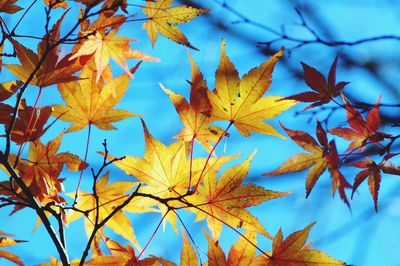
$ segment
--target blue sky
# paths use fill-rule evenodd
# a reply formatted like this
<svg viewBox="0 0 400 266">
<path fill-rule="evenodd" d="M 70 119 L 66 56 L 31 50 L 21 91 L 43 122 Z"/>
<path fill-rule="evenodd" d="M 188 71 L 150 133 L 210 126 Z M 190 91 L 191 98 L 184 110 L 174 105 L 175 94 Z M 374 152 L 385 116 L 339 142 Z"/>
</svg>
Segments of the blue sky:
<svg viewBox="0 0 400 266">
<path fill-rule="evenodd" d="M 243 157 L 234 162 L 240 163 L 257 148 L 257 153 L 251 165 L 249 179 L 269 189 L 293 192 L 288 197 L 272 201 L 251 209 L 273 236 L 281 227 L 285 236 L 317 220 L 309 239 L 318 248 L 339 259 L 355 265 L 400 265 L 398 256 L 400 249 L 398 223 L 400 212 L 399 182 L 396 176 L 383 176 L 379 196 L 380 212 L 376 214 L 373 208 L 373 203 L 366 183 L 361 186 L 351 202 L 351 213 L 337 195 L 332 199 L 330 177 L 326 172 L 319 180 L 309 198 L 305 199 L 305 171 L 294 174 L 264 178 L 260 174 L 273 170 L 292 155 L 301 151 L 292 141 L 254 134 L 249 140 L 233 130 L 225 145 L 227 154 L 243 153 Z M 173 106 L 158 84 L 162 84 L 173 91 L 187 95 L 190 88 L 185 80 L 190 79 L 190 66 L 186 55 L 191 54 L 205 76 L 210 90 L 214 87 L 214 75 L 219 59 L 220 39 L 225 38 L 227 45 L 227 53 L 242 75 L 265 60 L 266 56 L 261 54 L 256 42 L 276 38 L 268 32 L 248 23 L 231 24 L 239 19 L 212 0 L 200 1 L 211 9 L 210 17 L 199 18 L 181 27 L 191 41 L 200 51 L 193 51 L 160 37 L 153 50 L 139 22 L 127 23 L 119 33 L 140 40 L 131 47 L 160 58 L 161 63 L 143 63 L 132 81 L 128 92 L 118 107 L 142 114 L 152 134 L 165 143 L 172 143 L 172 137 L 180 131 L 181 124 Z M 381 41 L 349 47 L 326 47 L 319 45 L 309 45 L 286 54 L 284 59 L 288 64 L 278 63 L 268 95 L 290 95 L 307 89 L 306 84 L 285 66 L 301 71 L 301 60 L 326 74 L 335 55 L 340 50 L 360 66 L 376 59 L 383 60 L 375 76 L 361 67 L 347 69 L 340 58 L 338 66 L 338 79 L 352 82 L 344 91 L 362 102 L 374 103 L 379 95 L 383 94 L 382 103 L 398 103 L 400 98 L 398 86 L 392 91 L 387 90 L 378 76 L 383 74 L 389 84 L 398 84 L 399 74 L 399 41 Z M 358 1 L 350 4 L 346 1 L 318 1 L 311 6 L 315 16 L 320 18 L 331 30 L 336 38 L 351 40 L 385 34 L 399 34 L 400 22 L 396 5 L 388 1 Z M 31 234 L 36 218 L 31 211 L 22 211 L 8 218 L 7 209 L 0 209 L 0 230 L 15 234 L 17 238 L 30 241 L 11 248 L 29 265 L 43 262 L 56 253 L 43 227 Z M 254 1 L 235 0 L 228 3 L 254 21 L 278 30 L 284 25 L 287 33 L 304 38 L 313 37 L 298 25 L 300 21 L 294 10 L 294 6 L 307 9 L 309 1 Z M 138 118 L 132 118 L 116 124 L 118 131 L 107 131 L 93 130 L 89 155 L 89 163 L 96 168 L 102 160 L 95 152 L 102 149 L 101 142 L 107 137 L 111 154 L 143 156 L 144 147 L 142 130 Z M 165 232 L 159 231 L 146 252 L 178 261 L 181 239 L 167 226 Z M 306 105 L 300 105 L 271 122 L 276 126 L 280 120 L 286 127 L 301 129 L 313 134 L 315 130 L 315 120 L 309 123 L 307 115 L 293 116 L 294 111 L 301 111 Z M 139 241 L 143 246 L 160 219 L 159 215 L 150 214 L 143 217 L 131 215 Z M 82 219 L 70 225 L 67 230 L 71 258 L 80 257 L 85 236 Z M 25 26 L 20 28 L 19 35 L 42 31 L 44 21 L 42 4 L 38 3 L 23 22 Z M 87 130 L 67 134 L 61 149 L 83 156 Z M 206 252 L 205 240 L 201 233 L 205 223 L 193 223 L 191 215 L 183 215 L 185 221 L 197 243 Z M 56 87 L 50 87 L 45 89 L 41 105 L 52 104 L 60 100 Z M 226 228 L 222 236 L 221 245 L 227 250 L 238 236 Z M 65 184 L 66 191 L 72 191 L 76 185 L 78 174 L 65 172 L 68 179 Z M 328 123 L 334 127 L 345 121 L 345 115 L 338 111 Z M 117 168 L 110 167 L 112 180 L 127 179 Z M 54 128 L 43 138 L 48 141 L 58 134 L 66 124 Z M 0 75 L 2 81 L 12 79 L 11 74 L 3 69 Z M 271 47 L 277 51 L 280 46 L 293 47 L 293 43 L 281 42 Z M 90 174 L 86 172 L 83 187 L 90 190 Z M 262 249 L 270 250 L 270 241 L 259 240 Z M 20 16 L 16 15 L 7 17 L 9 25 L 13 25 Z M 27 97 L 33 99 L 38 90 L 30 87 Z M 348 170 L 343 173 L 353 181 L 354 171 Z M 210 21 L 222 21 L 223 25 L 217 29 Z M 348 146 L 338 140 L 342 152 Z M 399 109 L 393 109 L 391 114 L 399 116 Z M 121 69 L 115 65 L 115 73 L 121 73 Z M 70 11 L 69 17 L 73 17 L 75 11 Z M 131 11 L 136 13 L 135 8 L 130 6 Z M 65 46 L 65 52 L 72 48 Z M 322 26 L 315 24 L 317 30 Z"/>
</svg>

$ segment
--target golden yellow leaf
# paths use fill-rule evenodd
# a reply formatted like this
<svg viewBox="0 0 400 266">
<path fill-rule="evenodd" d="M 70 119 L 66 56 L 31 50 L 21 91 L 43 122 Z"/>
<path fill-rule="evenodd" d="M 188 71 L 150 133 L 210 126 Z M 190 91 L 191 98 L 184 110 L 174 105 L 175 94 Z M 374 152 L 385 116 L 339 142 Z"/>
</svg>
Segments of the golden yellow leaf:
<svg viewBox="0 0 400 266">
<path fill-rule="evenodd" d="M 204 13 L 209 11 L 205 9 L 201 9 L 183 5 L 182 6 L 170 7 L 174 0 L 159 0 L 155 1 L 146 1 L 146 6 L 141 9 L 150 19 L 143 24 L 143 28 L 147 30 L 147 33 L 151 41 L 153 48 L 157 38 L 158 33 L 170 39 L 175 42 L 197 50 L 194 46 L 192 46 L 186 37 L 175 24 L 185 23 Z"/>
<path fill-rule="evenodd" d="M 118 160 L 112 163 L 127 174 L 135 177 L 143 184 L 140 189 L 140 192 L 150 194 L 162 198 L 178 197 L 185 194 L 199 181 L 201 172 L 203 174 L 202 178 L 213 172 L 218 170 L 222 165 L 237 156 L 228 156 L 220 158 L 210 158 L 205 168 L 206 158 L 201 158 L 193 159 L 192 164 L 188 158 L 188 152 L 186 143 L 178 141 L 167 146 L 156 139 L 150 134 L 143 120 L 142 122 L 145 135 L 145 151 L 144 158 L 139 157 L 127 156 L 122 160 Z M 168 221 L 173 225 L 176 231 L 176 215 L 171 211 L 163 221 Z M 157 204 L 163 215 L 169 210 L 165 205 L 157 202 Z M 173 202 L 168 202 L 172 206 L 177 207 L 183 204 L 173 200 Z M 109 159 L 114 159 L 114 156 L 109 155 Z"/>
<path fill-rule="evenodd" d="M 180 265 L 183 266 L 198 266 L 199 264 L 197 255 L 195 251 L 189 241 L 184 230 L 182 230 L 182 234 L 183 240 L 182 249 L 180 257 Z"/>
<path fill-rule="evenodd" d="M 287 266 L 308 265 L 344 265 L 346 264 L 329 256 L 320 250 L 310 249 L 312 243 L 305 245 L 310 229 L 316 223 L 312 223 L 303 229 L 293 233 L 285 239 L 283 239 L 282 231 L 280 229 L 273 240 L 272 249 L 272 254 L 269 252 L 269 257 L 263 254 L 253 259 L 250 265 L 280 266 L 283 265 Z"/>
<path fill-rule="evenodd" d="M 68 132 L 77 131 L 91 124 L 103 130 L 111 130 L 116 128 L 110 124 L 136 115 L 126 110 L 115 110 L 114 107 L 121 99 L 127 91 L 130 79 L 128 75 L 124 74 L 112 79 L 105 85 L 101 82 L 96 82 L 96 71 L 93 65 L 89 63 L 84 68 L 81 74 L 81 80 L 78 82 L 72 82 L 60 84 L 58 88 L 66 105 L 53 105 L 53 115 L 58 118 L 64 121 L 74 123 L 68 128 Z"/>
<path fill-rule="evenodd" d="M 214 239 L 218 239 L 222 231 L 223 223 L 234 228 L 242 228 L 248 231 L 262 234 L 267 237 L 272 237 L 261 224 L 246 208 L 258 205 L 266 201 L 276 198 L 288 195 L 288 192 L 277 192 L 252 184 L 242 184 L 248 173 L 253 153 L 249 158 L 242 163 L 234 166 L 228 169 L 217 180 L 216 171 L 205 177 L 197 193 L 187 198 L 187 201 L 197 207 L 189 209 L 197 214 L 196 221 L 206 219 L 208 227 Z"/>
<path fill-rule="evenodd" d="M 127 192 L 139 184 L 138 182 L 118 181 L 108 184 L 109 174 L 107 173 L 96 182 L 96 191 L 99 198 L 99 212 L 98 214 L 99 222 L 103 221 L 115 208 L 123 203 L 129 196 L 126 192 Z M 114 232 L 128 240 L 137 248 L 140 249 L 140 246 L 136 239 L 131 221 L 122 210 L 116 213 L 105 225 L 114 231 Z M 88 237 L 92 232 L 96 217 L 96 200 L 93 193 L 85 192 L 81 192 L 79 198 L 78 202 L 75 207 L 83 211 L 85 211 L 89 214 L 85 217 L 84 224 Z M 67 215 L 67 222 L 69 223 L 83 216 L 83 212 L 78 212 L 71 210 Z M 150 207 L 140 206 L 137 204 L 135 209 L 142 211 L 147 210 L 151 211 Z M 74 197 L 76 193 L 70 193 L 69 196 Z M 130 203 L 135 205 L 135 199 Z"/>
<path fill-rule="evenodd" d="M 216 87 L 213 92 L 209 92 L 209 96 L 212 106 L 212 116 L 217 120 L 226 120 L 232 123 L 243 136 L 250 136 L 250 132 L 258 132 L 258 133 L 282 137 L 272 126 L 264 122 L 264 120 L 273 118 L 297 103 L 293 100 L 282 100 L 282 97 L 274 96 L 262 97 L 270 86 L 274 67 L 276 63 L 283 53 L 282 49 L 258 67 L 252 69 L 240 79 L 234 64 L 230 61 L 225 52 L 225 42 L 222 40 L 220 62 L 216 74 Z"/>
</svg>

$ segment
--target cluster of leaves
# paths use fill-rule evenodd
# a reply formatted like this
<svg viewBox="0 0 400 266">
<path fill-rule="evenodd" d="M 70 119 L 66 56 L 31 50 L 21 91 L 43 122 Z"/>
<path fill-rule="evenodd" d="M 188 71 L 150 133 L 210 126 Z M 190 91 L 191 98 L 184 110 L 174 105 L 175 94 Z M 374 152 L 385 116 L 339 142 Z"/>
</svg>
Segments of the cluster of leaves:
<svg viewBox="0 0 400 266">
<path fill-rule="evenodd" d="M 368 113 L 365 120 L 360 113 L 341 92 L 348 82 L 336 82 L 336 68 L 338 57 L 337 55 L 329 71 L 327 79 L 316 69 L 302 63 L 306 83 L 313 91 L 301 93 L 284 98 L 305 102 L 314 102 L 303 110 L 305 111 L 332 101 L 345 110 L 349 127 L 339 127 L 327 129 L 330 133 L 351 142 L 343 154 L 339 154 L 334 140 L 328 141 L 327 135 L 320 122 L 317 120 L 316 134 L 318 142 L 306 132 L 288 129 L 281 125 L 291 139 L 309 153 L 299 153 L 290 158 L 276 170 L 263 175 L 269 176 L 299 171 L 310 168 L 306 178 L 306 196 L 308 197 L 316 182 L 326 169 L 331 173 L 333 195 L 338 189 L 343 202 L 351 207 L 345 192 L 345 188 L 352 188 L 352 196 L 361 183 L 368 178 L 368 184 L 374 203 L 376 212 L 378 209 L 378 196 L 381 180 L 381 172 L 388 174 L 400 175 L 400 168 L 389 160 L 398 154 L 391 151 L 392 145 L 400 136 L 393 136 L 387 133 L 379 131 L 381 122 L 379 110 L 381 96 L 377 99 L 376 103 Z M 345 165 L 356 167 L 364 169 L 355 176 L 353 186 L 349 183 L 341 172 L 341 168 Z M 367 156 L 379 156 L 384 158 L 378 163 Z M 355 161 L 347 162 L 354 155 L 358 157 Z M 341 96 L 343 103 L 338 103 L 336 97 Z M 370 146 L 378 148 L 373 150 Z"/>
<path fill-rule="evenodd" d="M 127 91 L 134 72 L 138 70 L 142 61 L 154 62 L 159 59 L 130 48 L 133 39 L 118 35 L 119 28 L 128 22 L 142 21 L 153 47 L 159 33 L 177 43 L 196 50 L 176 25 L 187 22 L 209 11 L 187 6 L 173 6 L 173 0 L 146 1 L 140 8 L 145 17 L 136 20 L 128 13 L 128 0 L 74 0 L 82 5 L 79 16 L 63 36 L 61 29 L 69 15 L 69 8 L 76 7 L 76 3 L 59 0 L 44 0 L 46 25 L 35 52 L 20 42 L 21 36 L 10 30 L 1 18 L 0 24 L 3 36 L 0 45 L 8 44 L 12 51 L 2 53 L 4 62 L 14 54 L 19 60 L 18 64 L 0 63 L 18 79 L 0 83 L 0 120 L 5 132 L 2 137 L 6 147 L 0 153 L 1 168 L 7 177 L 0 182 L 0 207 L 13 206 L 12 214 L 26 208 L 34 210 L 38 217 L 37 226 L 45 226 L 59 254 L 40 265 L 175 265 L 157 256 L 141 258 L 153 237 L 142 248 L 135 236 L 133 225 L 126 212 L 141 214 L 158 211 L 162 217 L 153 235 L 162 224 L 169 223 L 178 234 L 177 222 L 181 220 L 179 211 L 193 212 L 197 221 L 204 221 L 208 230 L 204 230 L 208 243 L 207 265 L 272 265 L 345 264 L 305 244 L 312 224 L 284 239 L 281 230 L 273 237 L 248 208 L 290 194 L 286 192 L 276 192 L 257 185 L 245 182 L 254 153 L 242 162 L 222 171 L 221 167 L 241 155 L 218 155 L 216 148 L 228 135 L 233 126 L 242 136 L 249 137 L 253 132 L 279 137 L 283 137 L 275 128 L 266 122 L 300 102 L 313 102 L 306 110 L 334 101 L 347 83 L 335 83 L 337 57 L 327 80 L 317 71 L 303 63 L 306 82 L 315 92 L 308 92 L 288 97 L 264 96 L 270 86 L 275 65 L 283 53 L 283 48 L 258 66 L 251 69 L 242 78 L 227 55 L 222 40 L 220 60 L 215 77 L 215 89 L 210 90 L 199 68 L 189 55 L 192 71 L 189 99 L 162 86 L 175 108 L 184 127 L 171 144 L 165 145 L 152 136 L 143 119 L 145 149 L 143 158 L 125 155 L 121 157 L 110 154 L 104 141 L 104 151 L 98 153 L 103 162 L 98 170 L 85 171 L 89 166 L 87 162 L 88 146 L 84 158 L 68 152 L 58 152 L 64 136 L 86 128 L 89 136 L 93 126 L 103 130 L 116 129 L 113 123 L 138 115 L 128 111 L 115 108 Z M 268 175 L 287 173 L 311 167 L 306 182 L 307 196 L 326 167 L 331 174 L 334 193 L 338 189 L 342 200 L 349 205 L 344 188 L 353 187 L 353 191 L 367 178 L 376 207 L 381 173 L 399 174 L 399 168 L 389 161 L 397 154 L 391 153 L 391 146 L 398 137 L 380 132 L 379 99 L 365 120 L 350 102 L 342 95 L 350 128 L 333 128 L 328 132 L 352 141 L 345 154 L 338 154 L 334 140 L 329 142 L 321 123 L 317 123 L 317 141 L 307 133 L 282 127 L 295 142 L 309 152 L 296 155 Z M 70 261 L 65 240 L 65 225 L 84 218 L 87 241 L 81 257 Z M 381 149 L 373 153 L 384 156 L 380 164 L 367 157 L 350 165 L 364 169 L 356 176 L 352 187 L 339 170 L 344 161 L 340 156 L 348 157 L 358 149 L 368 152 L 367 145 L 380 145 Z M 199 252 L 194 250 L 184 231 L 180 265 L 203 265 Z M 236 232 L 239 238 L 226 256 L 218 244 L 224 226 Z M 57 86 L 63 102 L 40 107 L 40 99 L 49 86 Z M 62 122 L 71 123 L 68 129 L 46 143 L 41 140 L 53 125 Z M 64 169 L 81 173 L 75 189 L 66 192 L 63 184 L 68 175 Z M 0 3 L 0 13 L 12 14 L 21 10 L 15 0 L 7 0 Z M 110 182 L 109 174 L 106 170 L 112 163 L 130 178 Z M 39 92 L 32 106 L 24 97 L 26 88 L 39 87 Z M 273 240 L 271 252 L 257 245 L 256 237 L 265 237 Z M 24 264 L 16 255 L 0 249 L 0 257 L 20 265 Z M 6 233 L 0 232 L 0 247 L 16 244 L 21 241 L 11 239 Z M 109 237 L 105 226 L 130 242 L 125 246 Z M 80 185 L 83 176 L 92 178 L 92 191 L 81 191 Z M 114 77 L 110 64 L 110 58 L 125 70 L 124 74 Z M 66 9 L 58 20 L 50 28 L 50 18 L 56 8 Z M 194 149 L 197 140 L 209 154 L 205 157 L 197 157 Z M 75 44 L 68 55 L 61 56 L 60 48 L 71 43 Z M 140 60 L 131 68 L 127 67 L 130 59 Z M 225 121 L 225 128 L 216 125 L 215 121 Z M 31 7 L 27 7 L 17 26 L 28 12 Z M 183 225 L 193 243 L 189 228 Z M 53 222 L 58 226 L 58 233 L 53 228 Z"/>
</svg>

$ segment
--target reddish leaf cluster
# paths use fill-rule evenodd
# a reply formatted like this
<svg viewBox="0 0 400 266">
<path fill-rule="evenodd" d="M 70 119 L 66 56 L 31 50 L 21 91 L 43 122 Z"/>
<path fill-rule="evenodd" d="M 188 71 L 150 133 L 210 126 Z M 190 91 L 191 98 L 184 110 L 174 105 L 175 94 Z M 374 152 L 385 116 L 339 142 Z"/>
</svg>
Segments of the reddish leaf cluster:
<svg viewBox="0 0 400 266">
<path fill-rule="evenodd" d="M 317 101 L 302 111 L 328 103 L 332 101 L 345 110 L 349 127 L 338 127 L 327 130 L 332 134 L 340 137 L 351 142 L 346 151 L 339 156 L 337 150 L 334 140 L 328 142 L 325 131 L 322 127 L 321 123 L 317 120 L 317 136 L 319 144 L 306 132 L 290 130 L 281 125 L 291 139 L 304 149 L 311 153 L 301 153 L 293 156 L 280 166 L 277 170 L 264 174 L 268 176 L 299 171 L 311 167 L 306 179 L 306 198 L 308 196 L 318 179 L 327 168 L 331 174 L 333 194 L 338 188 L 342 200 L 350 207 L 344 188 L 353 188 L 352 196 L 361 183 L 368 177 L 368 184 L 375 206 L 375 210 L 378 211 L 378 195 L 381 179 L 381 172 L 392 174 L 399 175 L 399 167 L 387 160 L 397 155 L 391 153 L 390 149 L 393 143 L 399 136 L 393 138 L 391 134 L 379 131 L 381 123 L 379 109 L 381 97 L 378 98 L 374 106 L 368 113 L 365 120 L 357 109 L 346 98 L 341 92 L 344 86 L 348 84 L 347 82 L 340 82 L 336 84 L 336 67 L 338 59 L 337 55 L 330 69 L 327 82 L 319 71 L 303 63 L 304 75 L 305 80 L 308 86 L 319 93 L 311 92 L 306 92 L 284 98 L 285 99 L 292 99 L 304 102 L 312 102 Z M 366 159 L 349 165 L 364 169 L 355 176 L 353 187 L 348 183 L 340 171 L 347 158 L 352 155 L 358 149 L 361 151 L 360 156 Z M 366 155 L 379 155 L 384 157 L 380 163 L 376 163 Z M 366 151 L 367 146 L 372 144 L 376 145 L 381 149 L 374 152 Z M 342 96 L 343 104 L 339 104 L 334 98 L 340 95 Z M 391 140 L 386 145 L 382 144 L 388 139 Z"/>
</svg>

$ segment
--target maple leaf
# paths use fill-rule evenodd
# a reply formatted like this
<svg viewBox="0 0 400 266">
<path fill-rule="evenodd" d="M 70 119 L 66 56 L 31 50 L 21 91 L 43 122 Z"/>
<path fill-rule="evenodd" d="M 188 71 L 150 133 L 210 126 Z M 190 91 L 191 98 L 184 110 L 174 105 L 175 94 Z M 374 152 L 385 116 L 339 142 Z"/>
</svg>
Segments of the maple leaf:
<svg viewBox="0 0 400 266">
<path fill-rule="evenodd" d="M 117 11 L 120 7 L 124 13 L 128 14 L 127 8 L 128 6 L 127 0 L 108 0 L 103 4 L 102 9 L 105 10 L 104 13 L 105 16 L 109 18 L 113 16 Z"/>
<path fill-rule="evenodd" d="M 11 136 L 11 140 L 18 144 L 30 141 L 34 141 L 42 136 L 49 128 L 53 124 L 51 124 L 46 127 L 45 126 L 49 118 L 52 113 L 52 107 L 48 106 L 40 108 L 36 108 L 32 107 L 26 105 L 25 99 L 22 99 L 19 107 L 18 116 L 15 122 Z M 6 120 L 6 124 L 10 123 Z M 8 118 L 11 119 L 11 116 Z"/>
<path fill-rule="evenodd" d="M 398 154 L 388 154 L 383 158 L 381 162 L 377 164 L 370 158 L 366 157 L 366 160 L 359 161 L 349 164 L 355 167 L 364 169 L 359 172 L 356 176 L 354 182 L 352 196 L 353 198 L 354 193 L 362 182 L 368 177 L 368 185 L 371 195 L 373 199 L 376 213 L 378 210 L 378 196 L 381 180 L 381 172 L 389 174 L 400 175 L 400 168 L 388 160 Z"/>
<path fill-rule="evenodd" d="M 15 92 L 19 89 L 22 84 L 22 82 L 18 81 L 9 81 L 0 84 L 0 102 L 2 102 L 6 100 L 16 93 Z M 11 116 L 12 118 L 12 113 L 14 112 L 14 108 L 11 106 L 7 104 L 0 103 L 0 123 L 3 124 L 8 124 L 10 121 Z"/>
<path fill-rule="evenodd" d="M 329 256 L 325 253 L 319 250 L 311 249 L 311 243 L 305 245 L 311 228 L 315 223 L 312 223 L 303 229 L 295 232 L 290 235 L 285 239 L 283 239 L 283 235 L 280 228 L 273 240 L 272 247 L 272 254 L 268 255 L 261 254 L 252 260 L 253 265 L 277 266 L 282 265 L 288 266 L 305 265 L 345 265 L 345 263 Z"/>
<path fill-rule="evenodd" d="M 217 172 L 215 171 L 206 176 L 203 181 L 196 194 L 186 198 L 192 207 L 190 210 L 197 214 L 196 222 L 205 219 L 214 239 L 218 239 L 222 231 L 222 225 L 225 224 L 230 227 L 235 228 L 242 228 L 248 231 L 259 233 L 267 237 L 271 237 L 266 230 L 260 223 L 246 208 L 258 205 L 266 201 L 287 195 L 291 192 L 277 192 L 252 184 L 242 184 L 248 173 L 251 159 L 254 155 L 254 153 L 242 163 L 234 166 L 228 169 L 217 179 Z"/>
<path fill-rule="evenodd" d="M 293 156 L 283 163 L 277 170 L 262 175 L 266 176 L 270 176 L 300 171 L 305 169 L 310 168 L 306 178 L 306 197 L 308 197 L 316 182 L 326 169 L 330 172 L 332 180 L 332 190 L 334 195 L 338 188 L 341 198 L 349 207 L 349 203 L 344 189 L 351 187 L 339 170 L 339 161 L 336 146 L 333 140 L 328 143 L 326 133 L 318 120 L 316 131 L 318 142 L 311 136 L 307 133 L 302 131 L 293 130 L 286 128 L 281 124 L 281 126 L 286 132 L 289 137 L 298 145 L 310 153 L 300 153 Z"/>
<path fill-rule="evenodd" d="M 142 8 L 143 13 L 149 17 L 149 20 L 143 23 L 143 28 L 146 29 L 153 47 L 157 39 L 158 33 L 171 40 L 179 44 L 181 44 L 193 49 L 198 50 L 198 49 L 191 45 L 186 36 L 173 24 L 179 24 L 188 22 L 198 16 L 208 12 L 208 9 L 201 9 L 183 5 L 179 6 L 171 7 L 173 0 L 159 0 L 155 1 L 146 1 L 146 6 Z"/>
<path fill-rule="evenodd" d="M 190 83 L 191 87 L 190 96 L 190 105 L 182 95 L 173 92 L 165 88 L 161 85 L 162 89 L 167 93 L 175 107 L 185 128 L 176 136 L 183 141 L 189 142 L 195 139 L 201 143 L 206 148 L 207 152 L 212 150 L 212 146 L 209 142 L 216 142 L 225 132 L 219 127 L 209 125 L 214 121 L 210 116 L 212 108 L 208 97 L 207 90 L 208 92 L 206 81 L 205 81 L 201 72 L 191 57 L 189 57 L 192 67 L 192 79 Z"/>
<path fill-rule="evenodd" d="M 67 152 L 57 153 L 60 146 L 63 135 L 62 133 L 57 137 L 44 145 L 39 138 L 35 141 L 30 143 L 29 151 L 27 159 L 22 159 L 23 166 L 19 168 L 21 176 L 27 186 L 34 186 L 39 188 L 30 190 L 37 192 L 40 200 L 45 195 L 57 195 L 57 192 L 60 192 L 62 188 L 62 180 L 58 179 L 58 178 L 65 164 L 68 170 L 73 171 L 79 171 L 87 167 L 87 164 L 81 160 L 78 156 Z"/>
<path fill-rule="evenodd" d="M 18 1 L 16 0 L 2 0 L 0 3 L 0 13 L 2 12 L 10 14 L 13 14 L 23 9 L 19 6 L 15 4 Z"/>
<path fill-rule="evenodd" d="M 183 240 L 182 245 L 182 249 L 180 257 L 180 265 L 183 266 L 197 266 L 199 265 L 198 261 L 198 257 L 195 251 L 189 241 L 183 229 L 182 232 L 182 238 Z"/>
<path fill-rule="evenodd" d="M 15 40 L 10 38 L 10 40 L 14 47 L 21 64 L 22 65 L 12 64 L 5 64 L 4 66 L 13 74 L 24 82 L 26 82 L 33 72 L 42 57 L 46 54 L 46 59 L 40 66 L 30 83 L 31 85 L 35 85 L 40 87 L 44 87 L 55 84 L 77 80 L 78 78 L 72 75 L 76 72 L 82 70 L 82 65 L 76 60 L 71 60 L 71 53 L 60 59 L 59 49 L 53 47 L 50 51 L 49 48 L 53 46 L 57 45 L 60 39 L 60 30 L 61 24 L 67 12 L 65 12 L 59 20 L 54 25 L 48 37 L 44 36 L 42 40 L 38 45 L 37 49 L 38 53 L 36 54 L 31 50 L 22 45 Z"/>
<path fill-rule="evenodd" d="M 64 0 L 43 0 L 45 4 L 49 7 L 53 8 L 53 9 L 61 7 L 60 8 L 66 9 L 68 7 L 68 3 Z"/>
<path fill-rule="evenodd" d="M 208 242 L 208 254 L 207 252 L 208 262 L 204 265 L 213 266 L 229 266 L 234 265 L 241 266 L 254 265 L 250 263 L 256 254 L 256 250 L 255 246 L 257 241 L 256 240 L 256 234 L 252 232 L 247 232 L 239 237 L 239 238 L 231 247 L 227 258 L 222 249 L 219 245 L 218 241 L 214 241 L 208 234 L 204 232 Z"/>
<path fill-rule="evenodd" d="M 386 133 L 380 132 L 378 130 L 380 126 L 380 118 L 379 109 L 380 101 L 381 97 L 378 98 L 374 106 L 367 115 L 366 120 L 364 120 L 360 113 L 350 104 L 343 95 L 343 100 L 345 104 L 346 112 L 348 123 L 351 128 L 346 128 L 340 127 L 329 129 L 330 133 L 341 137 L 352 142 L 347 149 L 347 151 L 354 150 L 359 148 L 363 151 L 368 141 L 375 143 L 383 140 L 387 137 L 390 137 L 390 135 Z"/>
<path fill-rule="evenodd" d="M 142 119 L 142 123 L 145 137 L 145 151 L 144 158 L 139 157 L 127 156 L 122 160 L 117 160 L 112 163 L 127 174 L 135 177 L 143 184 L 140 188 L 140 193 L 147 193 L 162 198 L 172 198 L 181 196 L 187 194 L 190 188 L 206 175 L 219 169 L 223 164 L 238 156 L 228 156 L 220 158 L 210 158 L 208 161 L 204 158 L 192 159 L 191 164 L 188 158 L 188 153 L 187 146 L 182 142 L 175 142 L 167 146 L 156 139 L 150 134 L 144 121 Z M 163 221 L 169 221 L 173 226 L 176 231 L 176 215 L 170 212 Z M 163 204 L 157 202 L 157 204 L 163 214 L 165 214 L 170 210 Z M 173 207 L 181 206 L 181 203 L 173 201 L 168 203 Z M 115 159 L 116 157 L 108 155 L 109 160 Z M 205 167 L 206 161 L 208 165 Z M 202 177 L 199 176 L 203 173 Z"/>
<path fill-rule="evenodd" d="M 20 81 L 7 81 L 9 82 L 4 82 L 0 84 L 0 102 L 2 102 L 6 100 L 12 96 L 20 87 L 22 84 L 22 82 Z"/>
<path fill-rule="evenodd" d="M 305 110 L 319 106 L 325 104 L 329 102 L 339 95 L 341 91 L 349 82 L 340 82 L 336 83 L 336 68 L 339 54 L 337 54 L 331 66 L 328 76 L 327 81 L 325 78 L 319 71 L 312 67 L 302 62 L 301 63 L 303 68 L 304 76 L 306 83 L 313 91 L 309 91 L 283 98 L 286 99 L 290 99 L 302 102 L 315 102 L 305 108 Z"/>
<path fill-rule="evenodd" d="M 20 240 L 16 240 L 9 237 L 13 236 L 13 235 L 0 231 L 0 248 L 2 247 L 6 247 L 15 245 L 22 242 L 26 242 L 27 241 Z M 0 258 L 3 258 L 12 262 L 18 265 L 24 265 L 23 263 L 18 256 L 10 252 L 3 250 L 0 249 Z"/>
<path fill-rule="evenodd" d="M 109 173 L 107 173 L 96 182 L 96 194 L 99 200 L 99 206 L 98 221 L 99 223 L 105 219 L 115 208 L 123 203 L 129 195 L 124 194 L 139 184 L 138 182 L 118 181 L 108 184 L 109 177 Z M 107 221 L 106 226 L 113 230 L 117 234 L 130 241 L 136 248 L 140 249 L 140 246 L 136 239 L 131 221 L 124 212 L 125 211 L 120 210 Z M 88 237 L 89 237 L 93 229 L 94 224 L 96 220 L 96 196 L 92 193 L 81 191 L 79 196 L 80 198 L 75 207 L 87 213 L 84 222 L 85 227 Z M 136 212 L 142 212 L 151 211 L 153 210 L 141 203 L 137 204 L 134 199 L 130 204 Z M 70 211 L 67 215 L 67 222 L 69 223 L 81 217 L 83 214 L 82 212 Z M 75 197 L 75 193 L 71 193 L 67 196 Z M 124 208 L 124 210 L 129 210 L 128 208 Z"/>
<path fill-rule="evenodd" d="M 101 76 L 109 64 L 110 57 L 123 68 L 129 77 L 133 77 L 131 72 L 128 67 L 126 60 L 128 58 L 132 58 L 140 60 L 153 61 L 159 61 L 158 59 L 147 55 L 137 50 L 131 50 L 129 43 L 135 40 L 129 38 L 116 35 L 117 30 L 114 30 L 107 33 L 99 31 L 93 35 L 89 35 L 82 45 L 77 46 L 80 48 L 68 59 L 73 60 L 81 56 L 94 55 L 94 59 L 97 71 L 96 82 L 99 81 Z"/>
<path fill-rule="evenodd" d="M 101 129 L 106 130 L 116 129 L 111 123 L 116 122 L 136 115 L 126 110 L 117 110 L 113 108 L 121 99 L 127 91 L 130 79 L 128 75 L 124 74 L 112 79 L 103 87 L 103 82 L 96 82 L 96 71 L 92 63 L 89 62 L 83 69 L 81 75 L 81 80 L 78 82 L 72 82 L 59 84 L 58 89 L 66 105 L 53 105 L 53 116 L 65 121 L 74 123 L 66 130 L 69 132 L 80 130 L 89 125 L 93 125 Z M 137 69 L 138 65 L 131 71 L 133 72 Z"/>
<path fill-rule="evenodd" d="M 295 104 L 297 101 L 289 100 L 282 100 L 282 97 L 272 96 L 262 97 L 269 87 L 271 83 L 272 72 L 277 61 L 283 55 L 283 50 L 281 50 L 259 66 L 250 70 L 241 80 L 235 67 L 225 53 L 225 42 L 222 40 L 220 62 L 216 74 L 216 87 L 213 92 L 209 92 L 209 98 L 212 105 L 212 115 L 214 119 L 230 121 L 243 136 L 250 136 L 250 132 L 258 132 L 258 133 L 282 137 L 272 126 L 262 121 L 275 117 Z"/>
</svg>

